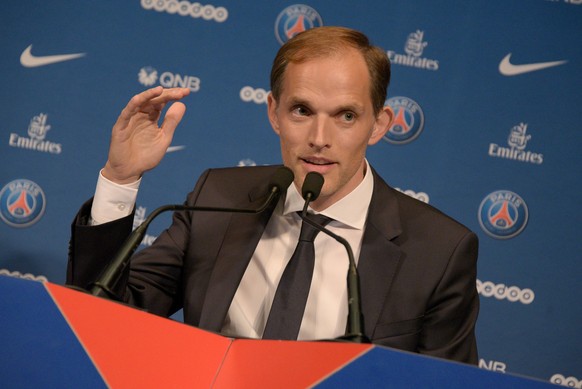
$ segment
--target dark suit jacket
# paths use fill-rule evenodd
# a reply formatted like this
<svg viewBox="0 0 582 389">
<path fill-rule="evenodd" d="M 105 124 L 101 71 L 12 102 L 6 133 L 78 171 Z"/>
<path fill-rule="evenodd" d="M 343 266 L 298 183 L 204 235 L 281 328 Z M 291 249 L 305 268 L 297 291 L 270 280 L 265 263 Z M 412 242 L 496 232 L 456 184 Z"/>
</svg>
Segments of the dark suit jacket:
<svg viewBox="0 0 582 389">
<path fill-rule="evenodd" d="M 464 362 L 477 363 L 477 352 L 474 332 L 479 306 L 476 284 L 477 236 L 465 227 L 432 207 L 390 188 L 374 171 L 374 189 L 364 234 L 358 267 L 361 283 L 362 309 L 365 323 L 364 334 L 377 344 Z M 175 212 L 171 226 L 163 232 L 152 246 L 135 254 L 117 292 L 129 303 L 159 315 L 168 316 L 183 306 L 185 322 L 210 331 L 219 332 L 243 274 L 272 213 L 271 209 L 259 215 L 206 212 Z M 90 200 L 84 205 L 73 224 L 67 280 L 71 284 L 86 288 L 92 283 L 116 252 L 131 230 L 133 215 L 116 221 L 97 226 L 86 226 L 91 206 Z M 267 183 L 277 167 L 270 166 L 207 170 L 201 177 L 186 201 L 190 205 L 250 208 L 262 202 L 268 192 Z"/>
</svg>

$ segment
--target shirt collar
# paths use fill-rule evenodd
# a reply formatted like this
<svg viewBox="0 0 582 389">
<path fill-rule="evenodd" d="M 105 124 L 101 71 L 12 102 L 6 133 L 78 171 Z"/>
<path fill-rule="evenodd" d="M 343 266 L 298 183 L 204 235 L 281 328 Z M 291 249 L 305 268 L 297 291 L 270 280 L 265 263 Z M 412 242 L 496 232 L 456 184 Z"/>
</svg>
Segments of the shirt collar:
<svg viewBox="0 0 582 389">
<path fill-rule="evenodd" d="M 364 178 L 360 184 L 350 193 L 326 209 L 320 212 L 315 211 L 309 207 L 307 208 L 314 213 L 320 213 L 352 228 L 362 230 L 364 226 L 372 196 L 374 183 L 373 177 L 369 163 L 365 160 L 366 166 L 366 170 Z M 305 202 L 295 185 L 292 182 L 289 188 L 288 188 L 284 204 L 283 215 L 287 215 L 295 212 L 302 211 Z"/>
</svg>

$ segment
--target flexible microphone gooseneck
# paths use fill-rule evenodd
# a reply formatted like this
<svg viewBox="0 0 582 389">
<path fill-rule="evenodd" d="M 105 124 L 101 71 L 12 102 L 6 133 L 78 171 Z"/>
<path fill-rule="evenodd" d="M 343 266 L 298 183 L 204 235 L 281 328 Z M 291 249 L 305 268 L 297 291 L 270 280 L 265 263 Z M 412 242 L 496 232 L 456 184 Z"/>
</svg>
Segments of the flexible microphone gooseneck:
<svg viewBox="0 0 582 389">
<path fill-rule="evenodd" d="M 360 286 L 359 279 L 352 248 L 347 240 L 308 218 L 306 211 L 309 203 L 317 199 L 321 191 L 324 181 L 323 176 L 315 172 L 311 172 L 307 174 L 302 187 L 302 195 L 305 200 L 305 204 L 302 212 L 300 216 L 302 220 L 315 228 L 333 238 L 344 246 L 347 252 L 349 263 L 349 267 L 347 275 L 348 313 L 347 334 L 336 339 L 357 343 L 372 343 L 363 333 L 364 323 L 364 319 L 361 308 Z"/>
<path fill-rule="evenodd" d="M 223 208 L 199 206 L 191 206 L 183 204 L 168 205 L 162 206 L 154 210 L 128 237 L 117 254 L 96 282 L 92 286 L 90 292 L 92 295 L 117 300 L 122 300 L 112 290 L 116 285 L 128 264 L 131 256 L 144 238 L 146 231 L 150 224 L 160 213 L 168 211 L 204 211 L 257 214 L 266 210 L 268 206 L 278 199 L 281 193 L 285 191 L 294 179 L 294 175 L 290 169 L 283 166 L 278 169 L 271 178 L 269 182 L 269 194 L 267 198 L 261 206 L 253 209 Z"/>
</svg>

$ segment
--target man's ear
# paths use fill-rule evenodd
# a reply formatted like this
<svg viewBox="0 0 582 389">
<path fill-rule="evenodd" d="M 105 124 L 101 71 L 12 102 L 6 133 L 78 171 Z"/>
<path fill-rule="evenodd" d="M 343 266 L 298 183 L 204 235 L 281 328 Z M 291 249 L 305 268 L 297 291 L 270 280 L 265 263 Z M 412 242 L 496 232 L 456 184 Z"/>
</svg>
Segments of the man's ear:
<svg viewBox="0 0 582 389">
<path fill-rule="evenodd" d="M 271 125 L 275 133 L 278 135 L 280 134 L 279 127 L 279 122 L 277 112 L 278 105 L 277 102 L 271 92 L 268 96 L 267 98 L 268 112 L 268 117 Z"/>
<path fill-rule="evenodd" d="M 367 145 L 373 145 L 383 138 L 386 133 L 390 128 L 393 123 L 394 119 L 394 112 L 390 106 L 385 106 L 378 114 L 369 140 Z"/>
</svg>

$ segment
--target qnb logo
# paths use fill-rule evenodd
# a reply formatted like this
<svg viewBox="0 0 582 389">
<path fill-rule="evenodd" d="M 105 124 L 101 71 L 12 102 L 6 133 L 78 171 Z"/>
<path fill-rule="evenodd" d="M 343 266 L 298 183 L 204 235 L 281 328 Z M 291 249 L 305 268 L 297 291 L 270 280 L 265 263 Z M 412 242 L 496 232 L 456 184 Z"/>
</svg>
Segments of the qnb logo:
<svg viewBox="0 0 582 389">
<path fill-rule="evenodd" d="M 492 143 L 489 145 L 488 156 L 531 163 L 539 165 L 543 163 L 543 154 L 533 152 L 525 150 L 527 143 L 531 138 L 531 135 L 527 134 L 527 123 L 520 123 L 519 124 L 511 128 L 509 134 L 507 142 L 509 147 L 505 147 Z"/>
<path fill-rule="evenodd" d="M 158 74 L 157 70 L 151 67 L 147 66 L 142 68 L 141 68 L 138 74 L 138 79 L 141 84 L 145 86 L 153 86 L 156 82 L 158 78 Z"/>
<path fill-rule="evenodd" d="M 28 128 L 28 137 L 19 136 L 17 133 L 11 133 L 9 139 L 9 146 L 54 154 L 60 154 L 62 151 L 62 145 L 58 143 L 55 143 L 45 140 L 47 133 L 52 127 L 47 123 L 48 115 L 44 113 L 35 116 L 30 120 Z"/>
<path fill-rule="evenodd" d="M 502 362 L 498 361 L 490 360 L 491 361 L 486 361 L 483 359 L 479 359 L 478 366 L 479 368 L 491 371 L 494 371 L 502 373 L 506 373 L 506 364 Z"/>
<path fill-rule="evenodd" d="M 257 104 L 267 104 L 267 97 L 269 92 L 261 88 L 255 89 L 249 86 L 244 86 L 240 91 L 240 97 L 242 101 L 247 102 L 253 102 Z"/>
<path fill-rule="evenodd" d="M 535 297 L 534 291 L 528 288 L 522 289 L 516 286 L 507 286 L 504 284 L 496 284 L 490 281 L 483 282 L 477 279 L 477 292 L 484 297 L 494 297 L 499 300 L 505 299 L 511 302 L 519 302 L 526 305 L 530 304 L 534 301 Z"/>
<path fill-rule="evenodd" d="M 394 188 L 397 190 L 405 194 L 418 200 L 428 204 L 429 202 L 429 195 L 424 192 L 418 192 L 418 193 L 411 190 L 402 190 L 399 188 Z"/>
<path fill-rule="evenodd" d="M 133 225 L 133 229 L 136 229 L 138 227 L 145 221 L 146 217 L 146 213 L 147 209 L 145 207 L 139 206 L 140 207 L 136 207 L 136 210 L 134 216 Z M 146 234 L 142 240 L 141 245 L 147 246 L 151 246 L 153 243 L 157 238 L 156 236 L 153 236 Z"/>
<path fill-rule="evenodd" d="M 516 193 L 506 190 L 499 190 L 489 194 L 484 198 L 479 207 L 478 214 L 479 223 L 484 231 L 490 236 L 497 239 L 510 239 L 520 234 L 526 227 L 528 220 L 528 208 L 524 200 Z"/>
<path fill-rule="evenodd" d="M 386 100 L 385 106 L 390 106 L 394 112 L 395 116 L 394 121 L 383 139 L 392 144 L 401 145 L 409 143 L 416 139 L 421 133 L 424 127 L 424 114 L 422 109 L 418 103 L 408 97 L 396 96 Z"/>
<path fill-rule="evenodd" d="M 45 276 L 39 275 L 41 276 L 36 276 L 29 273 L 27 273 L 23 274 L 17 271 L 12 271 L 12 272 L 6 269 L 0 269 L 0 275 L 8 276 L 16 278 L 24 279 L 29 280 L 41 282 L 47 282 L 48 280 Z"/>
<path fill-rule="evenodd" d="M 213 20 L 220 23 L 225 21 L 228 17 L 228 12 L 226 8 L 222 7 L 216 7 L 212 5 L 203 5 L 197 2 L 191 3 L 188 1 L 166 0 L 141 0 L 141 6 L 147 10 L 154 10 L 158 12 L 166 12 L 170 14 L 178 14 L 182 16 L 189 16 L 193 18 L 202 18 L 205 20 Z"/>
<path fill-rule="evenodd" d="M 405 43 L 404 50 L 406 54 L 400 54 L 392 50 L 388 50 L 387 53 L 389 60 L 394 64 L 422 69 L 435 71 L 439 69 L 439 61 L 432 59 L 422 57 L 423 52 L 429 42 L 424 41 L 424 31 L 418 30 L 417 31 L 410 33 Z"/>
<path fill-rule="evenodd" d="M 301 4 L 296 4 L 287 7 L 279 14 L 275 22 L 275 34 L 277 39 L 281 45 L 299 33 L 315 27 L 319 27 L 323 25 L 322 19 L 320 15 L 316 10 L 309 6 Z"/>
<path fill-rule="evenodd" d="M 582 388 L 582 380 L 577 379 L 577 378 L 572 376 L 566 377 L 564 375 L 560 374 L 554 374 L 550 379 L 551 383 L 571 388 Z"/>
<path fill-rule="evenodd" d="M 160 85 L 167 88 L 180 87 L 189 88 L 192 92 L 196 92 L 200 90 L 200 85 L 201 81 L 198 77 L 187 75 L 182 75 L 170 72 L 162 72 L 158 79 L 158 72 L 155 68 L 148 66 L 141 68 L 138 74 L 138 81 L 143 85 L 148 87 L 154 85 L 158 80 Z"/>
<path fill-rule="evenodd" d="M 46 202 L 45 194 L 40 186 L 30 180 L 24 179 L 16 179 L 5 185 L 0 191 L 0 218 L 7 224 L 13 227 L 24 228 L 32 225 L 39 221 L 45 212 Z"/>
</svg>

